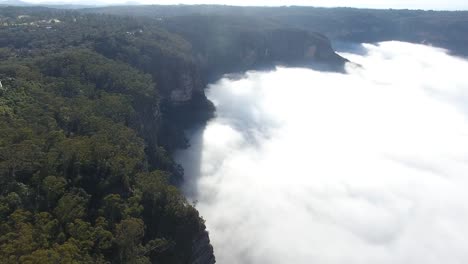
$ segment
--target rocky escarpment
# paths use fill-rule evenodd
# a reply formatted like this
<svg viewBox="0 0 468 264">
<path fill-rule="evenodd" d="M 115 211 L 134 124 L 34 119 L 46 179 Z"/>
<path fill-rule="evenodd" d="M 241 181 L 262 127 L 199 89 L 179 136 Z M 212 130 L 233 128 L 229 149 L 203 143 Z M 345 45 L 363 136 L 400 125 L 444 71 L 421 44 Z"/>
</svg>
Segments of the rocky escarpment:
<svg viewBox="0 0 468 264">
<path fill-rule="evenodd" d="M 265 26 L 255 27 L 239 24 L 243 20 L 235 19 L 235 23 L 225 18 L 196 17 L 175 18 L 165 23 L 165 27 L 169 32 L 182 37 L 181 43 L 189 44 L 189 48 L 178 50 L 176 56 L 158 50 L 157 40 L 148 46 L 136 46 L 132 35 L 122 38 L 118 37 L 102 39 L 96 50 L 110 57 L 116 57 L 152 75 L 157 85 L 161 100 L 160 109 L 147 109 L 145 136 L 149 141 L 149 157 L 154 159 L 151 163 L 161 166 L 158 162 L 157 148 L 161 145 L 169 151 L 187 146 L 184 130 L 208 120 L 214 114 L 214 107 L 205 96 L 204 89 L 208 83 L 219 78 L 224 74 L 243 71 L 270 68 L 279 65 L 313 67 L 328 70 L 341 70 L 346 60 L 334 52 L 328 39 L 322 35 L 301 30 L 289 29 Z M 192 253 L 190 263 L 197 264 L 211 264 L 216 261 L 207 231 L 203 231 L 193 240 Z M 174 183 L 179 184 L 182 178 L 181 170 L 174 168 L 172 173 L 179 176 Z M 130 49 L 134 52 L 136 47 L 138 56 L 131 56 Z M 152 40 L 151 36 L 142 35 L 141 38 L 147 37 Z"/>
<path fill-rule="evenodd" d="M 206 16 L 230 16 L 234 14 L 250 17 L 254 17 L 258 20 L 271 21 L 284 27 L 301 29 L 312 32 L 320 32 L 327 35 L 330 39 L 348 43 L 368 43 L 392 40 L 429 44 L 447 49 L 456 54 L 464 57 L 468 56 L 468 46 L 467 23 L 466 19 L 468 11 L 403 10 L 393 9 L 381 10 L 346 8 L 321 8 L 300 6 L 268 7 L 250 7 L 215 5 L 201 5 L 193 6 L 189 5 L 169 6 L 154 5 L 154 6 L 118 6 L 93 9 L 88 9 L 87 12 L 104 12 L 110 14 L 155 17 L 163 18 L 167 17 L 186 16 L 192 14 L 202 14 Z M 258 26 L 253 24 L 247 19 L 251 25 Z"/>
<path fill-rule="evenodd" d="M 60 13 L 53 11 L 36 14 L 32 9 L 27 16 L 21 8 L 0 12 L 0 18 L 7 19 L 11 23 L 0 29 L 0 57 L 6 58 L 1 73 L 6 89 L 6 136 L 20 131 L 20 138 L 7 139 L 6 149 L 15 154 L 4 155 L 7 160 L 6 178 L 17 180 L 16 184 L 30 188 L 20 207 L 37 212 L 50 212 L 51 219 L 57 217 L 67 237 L 57 232 L 47 239 L 48 246 L 65 239 L 75 240 L 75 234 L 66 230 L 70 223 L 89 221 L 86 226 L 106 230 L 105 234 L 111 241 L 96 258 L 127 264 L 138 256 L 156 263 L 214 263 L 214 253 L 203 223 L 197 212 L 167 181 L 177 185 L 182 179 L 182 171 L 167 152 L 185 145 L 184 129 L 208 120 L 214 111 L 203 90 L 210 78 L 226 73 L 260 68 L 281 63 L 295 66 L 313 61 L 333 62 L 334 54 L 328 44 L 320 37 L 302 32 L 273 28 L 251 31 L 251 25 L 215 24 L 209 18 L 207 26 L 188 19 L 182 27 L 200 26 L 195 37 L 175 30 L 170 33 L 162 29 L 155 20 L 136 20 L 129 18 L 91 16 L 80 16 L 75 13 Z M 69 217 L 56 215 L 56 200 L 45 196 L 41 187 L 48 175 L 68 186 L 65 198 L 76 197 L 82 213 Z M 62 21 L 53 25 L 38 26 L 34 23 L 43 19 Z M 88 245 L 98 242 L 99 238 L 76 238 Z M 84 254 L 95 254 L 93 247 L 79 249 Z M 37 161 L 30 164 L 17 163 L 23 157 Z M 8 80 L 13 77 L 18 86 L 12 90 Z M 27 150 L 12 148 L 24 141 Z M 133 237 L 123 244 L 118 243 L 128 235 Z M 101 217 L 109 224 L 98 224 Z M 5 185 L 13 193 L 18 189 Z M 31 196 L 39 203 L 30 203 Z"/>
<path fill-rule="evenodd" d="M 173 83 L 172 90 L 167 95 L 168 103 L 165 110 L 166 119 L 165 129 L 163 135 L 165 142 L 170 142 L 176 147 L 187 143 L 181 133 L 182 129 L 205 121 L 211 117 L 214 109 L 211 103 L 206 99 L 203 89 L 207 82 L 215 80 L 223 74 L 242 71 L 274 67 L 275 65 L 302 66 L 337 71 L 342 70 L 346 60 L 334 52 L 328 39 L 322 35 L 309 33 L 304 31 L 283 29 L 269 31 L 258 34 L 258 32 L 233 32 L 219 36 L 201 34 L 206 39 L 201 42 L 190 38 L 190 35 L 184 35 L 193 45 L 194 56 L 198 69 L 186 72 L 181 72 Z M 208 233 L 204 231 L 193 243 L 192 257 L 190 263 L 195 264 L 210 264 L 215 263 L 213 248 L 210 243 Z"/>
<path fill-rule="evenodd" d="M 216 35 L 213 31 L 202 35 L 206 37 L 200 40 L 199 35 L 195 37 L 188 33 L 173 29 L 175 33 L 180 34 L 192 45 L 190 59 L 156 58 L 145 71 L 151 73 L 157 84 L 162 97 L 161 118 L 161 127 L 159 134 L 159 142 L 169 150 L 188 146 L 183 131 L 192 126 L 205 122 L 213 116 L 214 108 L 205 96 L 204 89 L 209 82 L 217 81 L 223 74 L 242 72 L 249 70 L 265 69 L 272 68 L 278 65 L 311 67 L 326 70 L 341 71 L 346 60 L 335 53 L 329 40 L 322 35 L 309 33 L 305 31 L 289 29 L 276 29 L 260 32 L 247 30 L 225 31 L 220 35 Z"/>
<path fill-rule="evenodd" d="M 277 65 L 300 66 L 311 67 L 326 70 L 341 71 L 346 60 L 335 53 L 332 48 L 330 41 L 323 35 L 295 29 L 282 27 L 255 20 L 251 17 L 231 16 L 212 16 L 192 15 L 194 16 L 175 17 L 167 19 L 164 24 L 167 30 L 181 36 L 191 44 L 193 57 L 200 71 L 204 83 L 215 81 L 224 74 L 249 70 L 271 68 Z"/>
<path fill-rule="evenodd" d="M 291 29 L 270 29 L 263 31 L 253 31 L 249 28 L 224 26 L 219 28 L 222 23 L 203 23 L 205 18 L 199 17 L 188 20 L 183 18 L 167 23 L 167 28 L 176 34 L 180 34 L 185 40 L 191 44 L 191 60 L 171 63 L 157 68 L 153 74 L 162 92 L 163 100 L 163 129 L 161 133 L 161 140 L 170 150 L 188 145 L 182 132 L 193 125 L 205 122 L 213 115 L 214 107 L 205 97 L 204 90 L 208 83 L 215 81 L 225 74 L 272 68 L 278 65 L 311 67 L 326 70 L 341 71 L 346 60 L 334 52 L 328 39 L 320 34 Z"/>
<path fill-rule="evenodd" d="M 100 38 L 95 45 L 96 50 L 107 57 L 123 61 L 144 72 L 151 75 L 157 87 L 159 104 L 142 102 L 136 106 L 139 110 L 142 126 L 141 130 L 146 142 L 146 152 L 149 165 L 172 173 L 170 180 L 173 184 L 178 185 L 183 181 L 183 170 L 173 162 L 168 162 L 161 146 L 169 151 L 186 146 L 187 142 L 183 131 L 192 125 L 206 121 L 211 117 L 214 111 L 212 104 L 208 101 L 204 93 L 205 84 L 200 69 L 191 55 L 191 50 L 186 48 L 189 44 L 175 35 L 167 35 L 165 40 L 163 33 L 158 32 L 159 36 L 145 29 L 138 29 L 134 31 L 128 31 L 123 36 L 119 34 L 110 37 Z M 210 243 L 208 233 L 203 229 L 193 239 L 189 264 L 210 264 L 215 263 L 213 248 Z M 168 42 L 174 45 L 171 50 L 161 47 L 160 42 Z"/>
<path fill-rule="evenodd" d="M 284 29 L 275 29 L 277 30 L 268 31 L 261 34 L 244 34 L 240 36 L 244 38 L 244 45 L 241 52 L 242 64 L 245 67 L 250 67 L 274 65 L 301 66 L 314 68 L 321 66 L 321 69 L 334 70 L 340 70 L 346 60 L 335 53 L 331 46 L 330 41 L 323 35 L 316 33 L 310 33 L 302 30 Z"/>
<path fill-rule="evenodd" d="M 190 264 L 213 264 L 216 262 L 213 250 L 213 247 L 211 246 L 209 237 L 208 232 L 205 231 L 196 238 L 193 243 L 193 247 L 192 250 L 193 254 L 190 260 Z"/>
</svg>

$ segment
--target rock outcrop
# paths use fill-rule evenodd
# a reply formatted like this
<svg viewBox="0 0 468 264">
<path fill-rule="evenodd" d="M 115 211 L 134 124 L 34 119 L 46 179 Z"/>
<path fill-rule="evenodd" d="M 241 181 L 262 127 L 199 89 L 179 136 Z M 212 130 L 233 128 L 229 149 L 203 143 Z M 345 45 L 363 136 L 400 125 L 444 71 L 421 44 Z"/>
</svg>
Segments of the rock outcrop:
<svg viewBox="0 0 468 264">
<path fill-rule="evenodd" d="M 209 236 L 207 231 L 205 231 L 197 238 L 193 241 L 193 246 L 192 250 L 193 254 L 190 260 L 190 264 L 213 264 L 216 262 L 215 259 L 213 248 L 210 242 Z"/>
<path fill-rule="evenodd" d="M 261 65 L 279 65 L 313 67 L 321 65 L 323 69 L 332 70 L 340 70 L 343 66 L 346 60 L 333 51 L 330 41 L 324 36 L 317 33 L 310 33 L 302 30 L 286 29 L 277 29 L 266 33 L 258 39 L 258 36 L 249 38 L 252 43 L 246 47 L 256 47 L 255 50 L 247 49 L 244 53 L 244 57 L 251 57 L 253 53 L 257 58 L 250 66 Z"/>
<path fill-rule="evenodd" d="M 140 105 L 144 126 L 142 130 L 147 143 L 148 162 L 159 168 L 158 149 L 161 145 L 170 151 L 187 146 L 184 130 L 206 121 L 213 116 L 214 108 L 211 102 L 205 96 L 204 89 L 209 82 L 215 81 L 225 74 L 273 68 L 277 65 L 299 66 L 338 71 L 342 69 L 346 60 L 334 52 L 328 39 L 323 35 L 295 29 L 270 27 L 265 25 L 250 25 L 256 22 L 246 23 L 240 18 L 189 16 L 165 21 L 165 26 L 168 31 L 183 38 L 172 37 L 170 41 L 180 41 L 186 48 L 177 50 L 173 53 L 159 50 L 158 42 L 153 39 L 151 35 L 142 35 L 141 38 L 148 38 L 150 46 L 135 46 L 131 40 L 117 38 L 113 39 L 103 38 L 96 47 L 99 52 L 111 58 L 118 58 L 151 75 L 157 86 L 161 101 L 160 108 L 150 108 L 151 104 Z M 215 264 L 214 250 L 210 243 L 208 232 L 204 231 L 193 240 L 190 264 Z M 183 179 L 182 171 L 177 168 L 165 168 L 173 173 L 173 184 L 179 184 Z M 134 56 L 128 50 L 136 50 L 138 56 Z"/>
<path fill-rule="evenodd" d="M 195 63 L 199 70 L 203 83 L 213 82 L 220 78 L 223 74 L 243 72 L 249 70 L 272 68 L 277 65 L 312 67 L 324 70 L 341 71 L 346 60 L 335 53 L 329 40 L 323 35 L 298 29 L 278 27 L 267 24 L 263 21 L 256 21 L 255 19 L 238 16 L 195 16 L 173 17 L 163 23 L 167 30 L 183 37 L 192 47 L 191 52 Z M 175 97 L 186 98 L 185 94 L 178 91 Z"/>
</svg>

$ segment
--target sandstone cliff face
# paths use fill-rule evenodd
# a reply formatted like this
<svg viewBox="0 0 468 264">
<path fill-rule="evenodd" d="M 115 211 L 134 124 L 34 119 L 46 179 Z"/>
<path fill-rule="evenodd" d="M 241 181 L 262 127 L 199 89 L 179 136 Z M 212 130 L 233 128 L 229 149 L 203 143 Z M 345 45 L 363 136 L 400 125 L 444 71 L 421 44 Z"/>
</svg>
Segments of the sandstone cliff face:
<svg viewBox="0 0 468 264">
<path fill-rule="evenodd" d="M 177 139 L 176 133 L 191 124 L 202 122 L 208 119 L 213 108 L 206 98 L 203 90 L 207 82 L 218 78 L 227 73 L 272 67 L 279 64 L 293 66 L 315 67 L 319 65 L 326 65 L 328 70 L 339 70 L 344 64 L 346 60 L 335 53 L 326 37 L 319 34 L 312 34 L 304 31 L 290 30 L 277 30 L 260 34 L 244 33 L 225 37 L 228 38 L 217 43 L 234 43 L 234 46 L 229 45 L 221 47 L 213 43 L 206 43 L 208 53 L 203 53 L 199 50 L 194 49 L 198 70 L 187 68 L 183 71 L 178 73 L 177 78 L 171 82 L 167 95 L 170 101 L 170 109 L 166 114 L 166 121 L 171 122 L 164 127 L 169 128 L 166 132 L 169 136 L 164 139 L 165 142 L 171 142 L 168 138 Z M 208 233 L 205 231 L 193 241 L 193 254 L 190 261 L 191 264 L 215 264 L 215 256 L 213 248 L 210 242 Z"/>
<path fill-rule="evenodd" d="M 193 91 L 195 89 L 195 85 L 193 77 L 186 73 L 183 73 L 179 78 L 178 85 L 171 92 L 170 97 L 171 101 L 177 103 L 189 101 L 192 97 Z"/>
<path fill-rule="evenodd" d="M 310 33 L 302 30 L 284 29 L 279 29 L 267 32 L 262 35 L 250 38 L 250 47 L 256 47 L 256 50 L 248 49 L 244 52 L 244 56 L 248 58 L 255 54 L 256 59 L 251 66 L 260 65 L 277 65 L 313 67 L 319 64 L 328 66 L 328 70 L 338 70 L 347 61 L 335 53 L 331 46 L 330 41 L 323 35 L 316 33 Z"/>
<path fill-rule="evenodd" d="M 182 104 L 190 101 L 195 93 L 203 93 L 205 85 L 202 81 L 201 75 L 199 69 L 195 61 L 191 61 L 180 60 L 164 64 L 154 69 L 152 74 L 155 79 L 163 100 L 173 104 Z"/>
<path fill-rule="evenodd" d="M 210 243 L 208 232 L 204 231 L 200 236 L 194 240 L 193 245 L 193 250 L 192 248 L 193 253 L 192 257 L 190 261 L 191 264 L 213 264 L 216 262 L 212 245 Z"/>
<path fill-rule="evenodd" d="M 223 74 L 244 72 L 248 70 L 267 69 L 278 65 L 291 66 L 299 66 L 315 68 L 322 70 L 342 71 L 346 60 L 335 53 L 329 40 L 325 37 L 319 34 L 309 33 L 305 31 L 287 29 L 285 30 L 276 30 L 260 32 L 240 32 L 223 35 L 216 39 L 196 40 L 193 51 L 195 60 L 200 72 L 203 83 L 213 82 L 220 78 Z M 173 95 L 177 98 L 186 98 L 187 93 L 182 93 L 178 91 Z"/>
<path fill-rule="evenodd" d="M 206 40 L 202 41 L 188 38 L 187 40 L 194 43 L 193 52 L 193 61 L 173 61 L 164 65 L 160 65 L 153 73 L 154 78 L 158 84 L 162 99 L 162 109 L 153 109 L 153 114 L 147 118 L 152 118 L 154 126 L 147 129 L 148 133 L 154 132 L 153 128 L 159 126 L 158 138 L 159 142 L 163 142 L 168 150 L 184 147 L 187 143 L 183 131 L 191 126 L 208 120 L 212 115 L 214 110 L 213 106 L 206 98 L 204 90 L 208 82 L 216 80 L 224 74 L 249 70 L 269 68 L 279 65 L 313 67 L 325 65 L 327 70 L 339 70 L 347 61 L 334 52 L 327 38 L 319 34 L 314 34 L 298 30 L 285 29 L 260 32 L 231 32 L 216 36 L 216 40 L 210 39 L 213 35 L 207 35 Z M 210 242 L 208 232 L 204 231 L 194 239 L 192 249 L 191 264 L 215 264 L 215 256 L 213 248 Z"/>
<path fill-rule="evenodd" d="M 204 90 L 205 84 L 202 83 L 200 73 L 197 71 L 193 70 L 191 71 L 184 71 L 179 74 L 171 88 L 169 96 L 172 103 L 177 104 L 185 103 L 191 100 L 196 93 L 200 93 L 204 94 Z"/>
</svg>

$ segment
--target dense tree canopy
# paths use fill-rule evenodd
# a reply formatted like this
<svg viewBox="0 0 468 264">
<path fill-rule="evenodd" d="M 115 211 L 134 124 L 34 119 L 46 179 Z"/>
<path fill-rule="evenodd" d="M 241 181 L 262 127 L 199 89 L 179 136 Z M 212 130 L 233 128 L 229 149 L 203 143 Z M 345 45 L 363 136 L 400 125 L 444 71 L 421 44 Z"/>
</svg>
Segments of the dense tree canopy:
<svg viewBox="0 0 468 264">
<path fill-rule="evenodd" d="M 170 6 L 116 6 L 88 9 L 82 11 L 87 12 L 150 17 L 161 19 L 169 24 L 173 21 L 179 22 L 189 16 L 196 16 L 195 23 L 200 20 L 213 20 L 212 27 L 221 27 L 232 24 L 247 24 L 246 27 L 257 28 L 277 26 L 300 29 L 312 32 L 319 32 L 325 35 L 333 41 L 361 42 L 377 42 L 391 40 L 396 40 L 412 42 L 423 42 L 448 49 L 459 55 L 468 56 L 468 37 L 466 33 L 468 29 L 468 11 L 462 11 L 451 12 L 447 11 L 399 10 L 392 9 L 382 10 L 346 8 L 322 8 L 297 6 L 283 7 L 252 7 L 204 5 L 192 6 L 188 5 Z M 224 22 L 218 18 L 223 18 Z"/>
<path fill-rule="evenodd" d="M 156 27 L 144 26 L 131 19 L 43 11 L 38 13 L 6 8 L 0 10 L 0 20 L 4 21 L 0 27 L 0 80 L 2 84 L 0 91 L 0 186 L 0 263 L 187 263 L 192 253 L 192 243 L 205 229 L 203 221 L 193 207 L 170 182 L 180 176 L 178 167 L 158 142 L 157 135 L 161 120 L 160 112 L 162 97 L 156 73 L 145 68 L 145 53 L 149 56 L 150 63 L 156 59 L 191 63 L 187 43 Z"/>
</svg>

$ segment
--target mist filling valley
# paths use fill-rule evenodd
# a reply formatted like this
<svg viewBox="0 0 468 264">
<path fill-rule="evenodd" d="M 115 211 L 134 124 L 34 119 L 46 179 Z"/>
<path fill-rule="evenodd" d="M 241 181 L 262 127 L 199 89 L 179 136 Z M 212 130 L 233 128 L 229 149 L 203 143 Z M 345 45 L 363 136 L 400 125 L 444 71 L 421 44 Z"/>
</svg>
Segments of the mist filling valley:
<svg viewBox="0 0 468 264">
<path fill-rule="evenodd" d="M 271 264 L 298 263 L 363 264 L 468 263 L 468 191 L 468 61 L 450 55 L 444 50 L 427 46 L 398 42 L 385 42 L 375 45 L 363 44 L 357 53 L 340 53 L 355 64 L 347 64 L 347 74 L 324 72 L 298 68 L 279 68 L 270 72 L 249 72 L 241 79 L 223 79 L 208 88 L 207 95 L 217 108 L 216 117 L 203 128 L 191 132 L 190 148 L 177 154 L 177 159 L 186 170 L 185 191 L 190 200 L 197 200 L 197 207 L 206 221 L 218 263 L 232 264 L 239 263 Z"/>
</svg>

